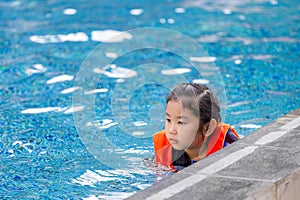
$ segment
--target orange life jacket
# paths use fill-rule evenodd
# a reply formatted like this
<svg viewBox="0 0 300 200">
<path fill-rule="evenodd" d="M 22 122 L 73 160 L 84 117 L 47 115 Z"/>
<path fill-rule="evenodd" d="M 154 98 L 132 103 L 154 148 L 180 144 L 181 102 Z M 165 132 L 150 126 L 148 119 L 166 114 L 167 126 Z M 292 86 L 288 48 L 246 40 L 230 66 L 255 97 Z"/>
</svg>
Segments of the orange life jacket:
<svg viewBox="0 0 300 200">
<path fill-rule="evenodd" d="M 168 140 L 166 136 L 166 134 L 165 130 L 161 130 L 153 135 L 154 148 L 155 154 L 155 159 L 156 165 L 161 165 L 174 169 L 174 167 L 172 164 L 172 146 Z M 219 123 L 219 124 L 214 133 L 211 137 L 208 142 L 208 146 L 206 152 L 206 157 L 212 154 L 226 146 L 225 143 L 231 143 L 235 141 L 235 140 L 230 141 L 226 141 L 226 136 L 229 134 L 229 128 L 231 132 L 230 134 L 237 139 L 241 139 L 237 133 L 230 125 L 223 123 Z"/>
</svg>

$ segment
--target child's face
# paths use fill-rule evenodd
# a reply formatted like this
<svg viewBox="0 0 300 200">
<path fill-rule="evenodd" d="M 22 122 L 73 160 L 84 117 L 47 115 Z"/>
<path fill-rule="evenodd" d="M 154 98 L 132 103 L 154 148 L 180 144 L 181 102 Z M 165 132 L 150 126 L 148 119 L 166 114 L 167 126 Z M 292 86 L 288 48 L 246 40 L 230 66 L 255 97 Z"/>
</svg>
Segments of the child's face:
<svg viewBox="0 0 300 200">
<path fill-rule="evenodd" d="M 166 109 L 166 117 L 165 128 L 168 139 L 174 148 L 178 150 L 200 148 L 202 144 L 202 140 L 201 136 L 196 136 L 198 131 L 199 125 L 199 118 L 194 115 L 191 111 L 187 109 L 183 109 L 178 101 L 168 101 Z"/>
</svg>

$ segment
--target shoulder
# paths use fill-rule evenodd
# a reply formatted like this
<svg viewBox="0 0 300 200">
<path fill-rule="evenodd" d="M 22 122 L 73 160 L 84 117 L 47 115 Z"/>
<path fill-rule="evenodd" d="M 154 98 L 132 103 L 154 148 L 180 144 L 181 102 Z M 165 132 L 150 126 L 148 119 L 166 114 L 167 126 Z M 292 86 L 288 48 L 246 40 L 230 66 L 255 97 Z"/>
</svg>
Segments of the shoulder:
<svg viewBox="0 0 300 200">
<path fill-rule="evenodd" d="M 165 146 L 166 145 L 170 144 L 169 143 L 168 139 L 167 139 L 165 130 L 162 130 L 157 132 L 153 135 L 152 139 L 153 137 L 153 141 L 155 149 L 159 149 Z"/>
<path fill-rule="evenodd" d="M 232 126 L 226 123 L 222 122 L 221 121 L 218 125 L 218 127 L 225 128 L 232 128 Z"/>
<path fill-rule="evenodd" d="M 165 130 L 161 130 L 159 131 L 155 133 L 154 133 L 153 137 L 158 135 L 162 135 L 166 134 L 166 131 Z"/>
<path fill-rule="evenodd" d="M 152 136 L 154 142 L 156 142 L 158 140 L 168 139 L 166 138 L 166 134 L 165 130 L 162 130 L 157 132 Z"/>
<path fill-rule="evenodd" d="M 222 129 L 222 131 L 226 132 L 225 133 L 234 135 L 237 139 L 240 139 L 240 137 L 237 132 L 231 125 L 221 122 L 218 126 L 218 127 Z"/>
</svg>

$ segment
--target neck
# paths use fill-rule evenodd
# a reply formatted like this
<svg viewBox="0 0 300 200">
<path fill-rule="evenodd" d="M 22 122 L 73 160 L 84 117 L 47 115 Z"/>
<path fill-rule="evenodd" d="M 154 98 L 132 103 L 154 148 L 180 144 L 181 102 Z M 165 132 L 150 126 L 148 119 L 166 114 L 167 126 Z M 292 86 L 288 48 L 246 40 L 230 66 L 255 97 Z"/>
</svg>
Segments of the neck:
<svg viewBox="0 0 300 200">
<path fill-rule="evenodd" d="M 196 148 L 198 149 L 186 149 L 185 151 L 191 160 L 198 161 L 204 158 L 206 154 L 201 148 Z"/>
</svg>

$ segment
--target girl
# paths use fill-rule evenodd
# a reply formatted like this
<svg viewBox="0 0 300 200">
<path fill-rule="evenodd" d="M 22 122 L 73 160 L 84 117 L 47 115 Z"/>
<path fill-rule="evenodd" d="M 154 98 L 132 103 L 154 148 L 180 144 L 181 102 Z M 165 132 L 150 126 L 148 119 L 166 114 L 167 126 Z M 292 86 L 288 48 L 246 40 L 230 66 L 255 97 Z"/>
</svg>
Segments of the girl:
<svg viewBox="0 0 300 200">
<path fill-rule="evenodd" d="M 170 168 L 175 171 L 177 171 L 198 161 L 221 149 L 231 143 L 239 139 L 239 136 L 231 126 L 221 122 L 220 109 L 217 99 L 208 87 L 192 83 L 184 83 L 174 88 L 173 90 L 167 99 L 165 129 L 154 134 L 153 138 L 155 154 L 155 159 L 156 165 L 162 165 Z"/>
</svg>

